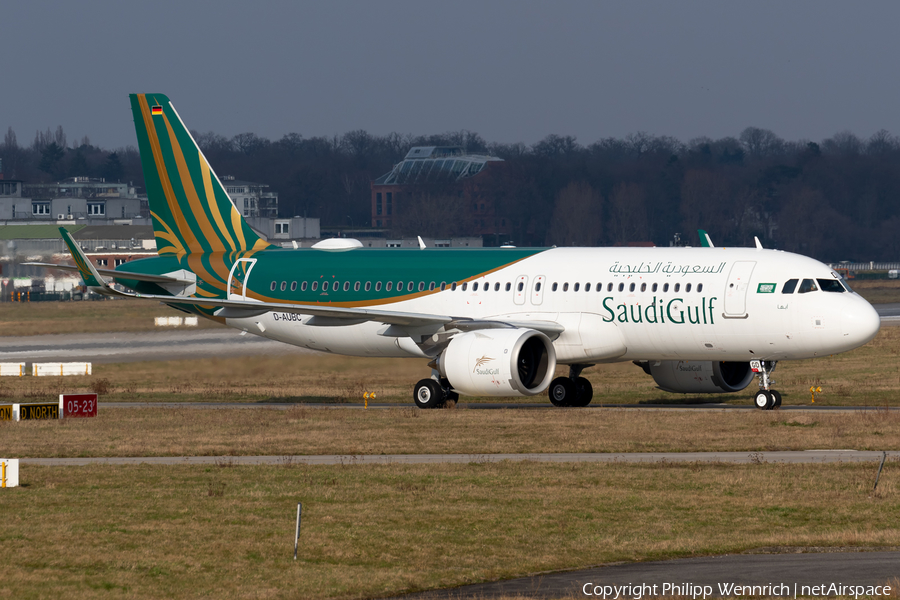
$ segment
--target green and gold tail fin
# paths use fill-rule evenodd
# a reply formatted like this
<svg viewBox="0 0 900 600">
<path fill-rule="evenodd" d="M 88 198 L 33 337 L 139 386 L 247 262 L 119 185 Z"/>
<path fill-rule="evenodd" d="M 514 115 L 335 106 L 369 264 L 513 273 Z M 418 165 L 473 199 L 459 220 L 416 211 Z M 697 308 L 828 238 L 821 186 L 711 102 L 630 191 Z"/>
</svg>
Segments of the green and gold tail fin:
<svg viewBox="0 0 900 600">
<path fill-rule="evenodd" d="M 267 248 L 274 248 L 256 234 L 247 224 L 230 200 L 223 186 L 167 97 L 161 94 L 131 94 L 130 98 L 155 235 L 158 254 L 174 254 L 181 260 L 190 254 L 230 256 L 246 255 Z"/>
</svg>

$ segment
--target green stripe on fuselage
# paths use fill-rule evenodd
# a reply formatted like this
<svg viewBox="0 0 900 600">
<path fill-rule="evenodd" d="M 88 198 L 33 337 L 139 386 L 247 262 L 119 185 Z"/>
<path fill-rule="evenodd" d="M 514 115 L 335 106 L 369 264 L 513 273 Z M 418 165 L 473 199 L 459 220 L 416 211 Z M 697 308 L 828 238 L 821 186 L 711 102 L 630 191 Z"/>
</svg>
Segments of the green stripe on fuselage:
<svg viewBox="0 0 900 600">
<path fill-rule="evenodd" d="M 347 306 L 357 306 L 401 301 L 427 293 L 432 281 L 438 290 L 441 283 L 463 282 L 488 274 L 546 250 L 532 248 L 526 249 L 361 249 L 339 252 L 304 249 L 273 252 L 263 251 L 253 256 L 258 259 L 249 276 L 248 297 L 277 302 L 326 303 Z M 325 280 L 330 284 L 327 293 L 320 290 Z M 318 290 L 312 291 L 312 282 L 318 282 Z M 387 282 L 393 282 L 392 291 L 387 291 Z M 403 291 L 397 291 L 398 282 L 403 282 Z M 291 284 L 296 281 L 297 289 L 291 292 Z M 354 290 L 356 281 L 361 283 L 359 291 Z M 424 293 L 419 290 L 419 282 L 425 285 Z M 308 283 L 307 290 L 302 290 L 303 281 Z M 349 290 L 344 290 L 344 283 L 349 281 Z M 413 291 L 408 290 L 409 282 L 413 282 Z M 370 289 L 366 291 L 366 282 L 372 283 Z M 332 289 L 337 282 L 339 290 Z M 285 281 L 285 290 L 280 289 Z"/>
<path fill-rule="evenodd" d="M 546 250 L 542 248 L 488 249 L 375 249 L 363 248 L 346 251 L 327 251 L 308 249 L 261 251 L 251 255 L 256 261 L 249 275 L 247 296 L 268 301 L 291 303 L 320 304 L 326 303 L 341 306 L 377 305 L 417 297 L 427 292 L 432 281 L 438 290 L 441 283 L 463 282 L 483 276 Z M 184 258 L 180 263 L 171 254 L 164 257 L 143 259 L 126 263 L 129 271 L 160 274 L 181 269 L 191 270 Z M 329 291 L 323 292 L 321 288 L 324 281 L 329 283 Z M 403 282 L 403 291 L 397 291 L 397 282 Z M 513 277 L 505 277 L 501 284 L 512 281 Z M 420 281 L 426 286 L 424 292 L 419 291 Z M 312 282 L 317 282 L 318 290 L 312 291 Z M 344 291 L 344 282 L 350 282 L 349 290 Z M 386 290 L 388 281 L 393 283 L 391 291 Z M 291 290 L 291 282 L 297 282 L 296 290 Z M 360 290 L 354 290 L 355 282 L 360 282 Z M 407 290 L 410 282 L 414 283 L 413 291 Z M 340 285 L 337 291 L 333 290 L 335 281 Z M 367 281 L 371 283 L 369 291 L 365 289 Z M 376 282 L 381 282 L 380 290 L 376 290 Z M 285 290 L 281 290 L 281 282 L 285 282 Z M 303 281 L 307 283 L 306 290 L 302 289 Z M 229 270 L 234 261 L 228 261 Z M 276 290 L 270 289 L 273 281 Z"/>
</svg>

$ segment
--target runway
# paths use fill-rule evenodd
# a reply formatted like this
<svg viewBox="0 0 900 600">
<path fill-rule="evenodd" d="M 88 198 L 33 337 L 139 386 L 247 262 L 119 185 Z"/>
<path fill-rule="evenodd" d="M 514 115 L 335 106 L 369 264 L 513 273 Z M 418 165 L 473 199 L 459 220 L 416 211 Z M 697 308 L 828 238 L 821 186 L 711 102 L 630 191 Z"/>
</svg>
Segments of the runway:
<svg viewBox="0 0 900 600">
<path fill-rule="evenodd" d="M 407 403 L 369 403 L 367 407 L 364 403 L 286 402 L 246 402 L 242 403 L 216 402 L 102 402 L 98 405 L 101 410 L 112 409 L 159 408 L 183 408 L 203 410 L 228 409 L 263 409 L 286 410 L 300 407 L 327 410 L 338 410 L 345 409 L 354 410 L 365 409 L 378 410 L 414 407 L 413 401 Z M 552 406 L 549 401 L 529 403 L 501 402 L 468 402 L 464 401 L 456 406 L 455 410 L 489 410 L 520 409 L 557 411 L 562 410 L 575 410 L 584 411 L 617 409 L 667 411 L 730 410 L 758 410 L 751 404 L 698 403 L 694 404 L 599 404 L 576 408 L 561 408 Z M 900 411 L 900 407 L 801 405 L 783 405 L 777 411 L 802 412 L 848 412 L 871 411 Z"/>
<path fill-rule="evenodd" d="M 242 335 L 239 331 L 230 328 L 198 329 L 181 328 L 146 332 L 128 332 L 6 337 L 0 338 L 0 362 L 71 361 L 101 363 L 174 360 L 188 358 L 205 358 L 248 355 L 293 353 L 300 354 L 315 352 L 309 350 L 273 341 L 251 334 Z M 900 303 L 874 305 L 880 316 L 883 326 L 900 325 Z"/>
<path fill-rule="evenodd" d="M 404 454 L 382 455 L 295 455 L 273 456 L 185 456 L 163 457 L 95 457 L 59 458 L 21 458 L 20 463 L 24 465 L 49 466 L 120 465 L 208 465 L 212 464 L 245 465 L 284 465 L 295 464 L 318 465 L 371 465 L 496 463 L 505 461 L 516 462 L 528 461 L 558 463 L 699 463 L 754 464 L 776 463 L 789 464 L 880 462 L 885 455 L 889 461 L 900 460 L 900 450 L 891 452 L 843 450 L 806 450 L 800 451 L 746 452 L 680 452 L 614 453 L 533 453 L 511 454 Z"/>
<path fill-rule="evenodd" d="M 314 351 L 270 340 L 228 328 L 214 329 L 181 329 L 145 332 L 129 332 L 8 337 L 0 338 L 0 362 L 81 361 L 96 363 L 112 363 L 172 360 L 190 358 L 226 357 L 265 354 L 308 354 Z"/>
<path fill-rule="evenodd" d="M 486 600 L 503 596 L 522 598 L 603 597 L 602 586 L 657 585 L 651 596 L 692 597 L 692 592 L 679 588 L 678 592 L 663 587 L 667 584 L 700 586 L 701 590 L 696 597 L 702 598 L 704 591 L 711 590 L 711 597 L 751 595 L 722 593 L 722 587 L 730 584 L 744 586 L 785 585 L 787 594 L 756 593 L 752 595 L 782 595 L 792 597 L 803 594 L 803 587 L 835 584 L 865 586 L 892 585 L 891 593 L 896 591 L 900 551 L 855 551 L 851 548 L 836 552 L 818 548 L 817 553 L 765 554 L 742 554 L 637 563 L 617 564 L 570 572 L 541 574 L 533 576 L 402 596 L 393 600 Z M 634 594 L 620 594 L 618 598 L 636 598 Z M 827 597 L 823 592 L 805 595 Z M 615 597 L 613 591 L 607 598 Z"/>
</svg>

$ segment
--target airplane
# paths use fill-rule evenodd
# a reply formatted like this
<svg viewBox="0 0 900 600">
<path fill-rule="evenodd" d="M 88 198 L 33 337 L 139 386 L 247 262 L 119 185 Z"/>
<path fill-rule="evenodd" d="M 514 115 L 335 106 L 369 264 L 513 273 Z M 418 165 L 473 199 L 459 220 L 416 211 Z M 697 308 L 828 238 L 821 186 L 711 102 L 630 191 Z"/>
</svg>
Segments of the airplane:
<svg viewBox="0 0 900 600">
<path fill-rule="evenodd" d="M 323 240 L 311 248 L 283 248 L 267 243 L 247 225 L 167 96 L 160 94 L 132 94 L 130 98 L 159 256 L 131 261 L 112 270 L 95 268 L 65 228 L 60 231 L 86 287 L 109 296 L 152 299 L 255 335 L 319 351 L 354 356 L 411 357 L 426 360 L 432 374 L 414 385 L 413 400 L 420 408 L 437 408 L 460 396 L 521 397 L 547 393 L 553 406 L 587 407 L 594 392 L 581 371 L 596 364 L 633 361 L 665 391 L 686 394 L 738 392 L 758 378 L 755 407 L 769 411 L 782 404 L 771 375 L 778 361 L 805 359 L 850 351 L 873 339 L 881 327 L 878 313 L 830 267 L 806 256 L 761 248 L 719 248 L 702 231 L 703 247 L 647 248 L 464 248 L 374 249 L 348 239 Z M 558 365 L 568 365 L 568 376 L 554 377 Z"/>
</svg>

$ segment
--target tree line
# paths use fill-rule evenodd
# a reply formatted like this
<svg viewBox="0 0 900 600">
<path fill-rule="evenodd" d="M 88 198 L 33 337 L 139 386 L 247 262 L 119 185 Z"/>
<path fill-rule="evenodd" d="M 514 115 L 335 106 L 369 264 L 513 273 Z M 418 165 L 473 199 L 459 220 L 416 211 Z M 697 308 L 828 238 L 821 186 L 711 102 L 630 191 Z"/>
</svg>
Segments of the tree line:
<svg viewBox="0 0 900 600">
<path fill-rule="evenodd" d="M 666 246 L 677 232 L 689 244 L 696 244 L 696 229 L 707 229 L 717 246 L 748 246 L 756 235 L 766 246 L 803 253 L 822 260 L 900 260 L 900 139 L 883 130 L 864 140 L 846 131 L 819 142 L 783 140 L 768 130 L 748 126 L 738 137 L 698 138 L 685 142 L 669 137 L 638 133 L 582 145 L 572 136 L 551 135 L 533 145 L 490 143 L 474 132 L 462 131 L 426 136 L 391 134 L 377 137 L 361 129 L 332 137 L 305 137 L 293 132 L 273 141 L 248 132 L 229 138 L 217 134 L 191 132 L 218 174 L 267 184 L 279 194 L 280 215 L 319 217 L 324 227 L 371 227 L 371 181 L 389 171 L 415 145 L 461 146 L 469 153 L 489 154 L 505 160 L 471 182 L 479 200 L 494 206 L 501 236 L 487 241 L 523 245 L 612 245 L 646 241 Z M 10 127 L 0 148 L 5 177 L 40 183 L 75 176 L 104 177 L 109 181 L 128 181 L 144 186 L 139 156 L 134 146 L 104 151 L 85 138 L 69 145 L 62 127 L 37 133 L 31 145 L 20 145 Z M 471 230 L 466 207 L 452 206 L 457 195 L 451 188 L 430 187 L 426 192 L 396 203 L 395 235 L 464 235 Z"/>
</svg>

